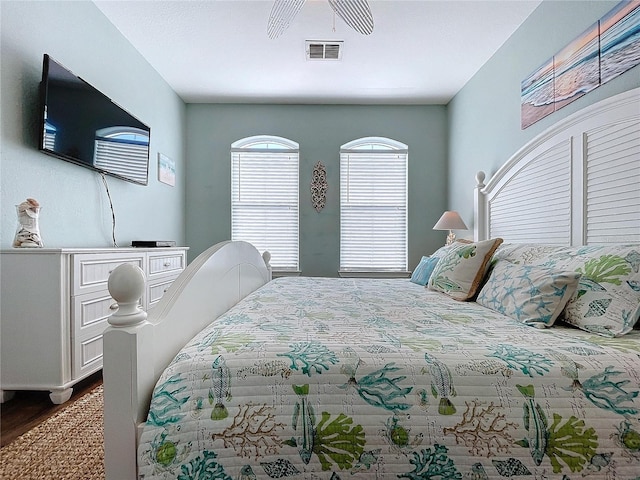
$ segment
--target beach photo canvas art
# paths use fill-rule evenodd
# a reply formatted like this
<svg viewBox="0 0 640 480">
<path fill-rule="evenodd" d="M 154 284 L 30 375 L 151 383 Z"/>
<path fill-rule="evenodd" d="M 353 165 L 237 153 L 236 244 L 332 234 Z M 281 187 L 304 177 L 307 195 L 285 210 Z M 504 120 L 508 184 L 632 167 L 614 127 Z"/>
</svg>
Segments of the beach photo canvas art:
<svg viewBox="0 0 640 480">
<path fill-rule="evenodd" d="M 161 182 L 171 186 L 175 186 L 175 179 L 176 171 L 175 162 L 170 158 L 163 154 L 158 153 L 158 180 Z"/>
<path fill-rule="evenodd" d="M 554 63 L 552 57 L 521 82 L 521 128 L 524 129 L 553 112 L 555 108 L 554 103 Z"/>
<path fill-rule="evenodd" d="M 576 100 L 600 85 L 599 54 L 599 24 L 596 22 L 554 56 L 554 73 L 555 111 Z"/>
<path fill-rule="evenodd" d="M 640 0 L 624 0 L 619 3 L 598 21 L 591 26 L 521 82 L 521 128 L 524 129 L 553 112 L 558 110 L 632 68 L 640 64 Z"/>
<path fill-rule="evenodd" d="M 600 36 L 601 82 L 604 84 L 640 63 L 640 1 L 625 1 L 618 4 L 600 20 Z"/>
</svg>

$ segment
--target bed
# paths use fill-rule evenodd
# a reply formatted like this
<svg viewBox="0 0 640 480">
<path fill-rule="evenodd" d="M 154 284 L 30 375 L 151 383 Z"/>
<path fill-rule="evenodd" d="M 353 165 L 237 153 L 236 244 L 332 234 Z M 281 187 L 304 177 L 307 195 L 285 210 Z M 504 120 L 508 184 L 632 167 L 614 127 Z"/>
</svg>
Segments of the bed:
<svg viewBox="0 0 640 480">
<path fill-rule="evenodd" d="M 149 315 L 137 307 L 145 283 L 134 266 L 119 266 L 109 280 L 111 294 L 120 304 L 104 337 L 105 463 L 107 478 L 300 479 L 393 478 L 569 478 L 633 479 L 640 477 L 640 330 L 634 329 L 640 310 L 640 88 L 595 104 L 563 120 L 522 148 L 485 184 L 485 174 L 477 174 L 474 242 L 448 245 L 424 257 L 411 279 L 272 278 L 267 259 L 245 242 L 226 242 L 213 246 L 192 262 Z"/>
</svg>

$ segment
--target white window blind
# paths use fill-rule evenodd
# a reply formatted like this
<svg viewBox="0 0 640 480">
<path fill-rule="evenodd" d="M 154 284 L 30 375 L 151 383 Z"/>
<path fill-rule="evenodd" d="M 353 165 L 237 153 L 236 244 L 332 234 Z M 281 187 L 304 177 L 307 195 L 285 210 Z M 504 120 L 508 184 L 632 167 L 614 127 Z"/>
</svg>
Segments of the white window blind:
<svg viewBox="0 0 640 480">
<path fill-rule="evenodd" d="M 51 125 L 50 123 L 45 121 L 44 134 L 44 148 L 51 150 L 55 150 L 55 146 L 56 134 L 57 132 L 55 126 Z"/>
<path fill-rule="evenodd" d="M 344 272 L 407 272 L 407 146 L 393 140 L 371 137 L 350 142 L 341 148 L 340 172 L 341 197 L 340 270 Z"/>
<path fill-rule="evenodd" d="M 271 265 L 275 271 L 299 271 L 299 157 L 298 144 L 278 137 L 251 137 L 234 143 L 231 150 L 232 170 L 231 195 L 232 239 L 250 242 L 261 252 L 268 250 L 271 254 Z"/>
<path fill-rule="evenodd" d="M 133 179 L 145 184 L 147 183 L 149 144 L 149 136 L 147 132 L 133 127 L 107 127 L 107 128 L 96 131 L 94 150 L 94 163 L 96 167 Z"/>
</svg>

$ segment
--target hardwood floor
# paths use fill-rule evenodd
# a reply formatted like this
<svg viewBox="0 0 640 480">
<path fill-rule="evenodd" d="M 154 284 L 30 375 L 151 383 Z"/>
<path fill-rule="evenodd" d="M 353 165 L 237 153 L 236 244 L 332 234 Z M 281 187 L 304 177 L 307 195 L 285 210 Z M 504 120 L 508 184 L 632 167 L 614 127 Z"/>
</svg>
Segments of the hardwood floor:
<svg viewBox="0 0 640 480">
<path fill-rule="evenodd" d="M 94 388 L 102 383 L 102 370 L 83 380 L 74 386 L 73 395 L 69 401 L 61 405 L 56 405 L 51 402 L 48 391 L 17 391 L 13 399 L 0 405 L 0 447 L 3 447 L 15 439 L 51 416 Z"/>
</svg>

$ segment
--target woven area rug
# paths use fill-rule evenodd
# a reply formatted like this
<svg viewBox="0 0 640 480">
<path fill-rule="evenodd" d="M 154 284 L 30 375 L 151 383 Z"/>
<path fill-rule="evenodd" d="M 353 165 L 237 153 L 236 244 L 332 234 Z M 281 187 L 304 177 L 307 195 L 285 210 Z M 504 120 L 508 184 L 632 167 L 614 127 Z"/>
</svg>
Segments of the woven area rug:
<svg viewBox="0 0 640 480">
<path fill-rule="evenodd" d="M 48 479 L 91 480 L 104 478 L 103 401 L 103 386 L 100 385 L 42 423 L 16 439 L 0 450 L 0 479 L 35 479 L 39 480 Z"/>
</svg>

